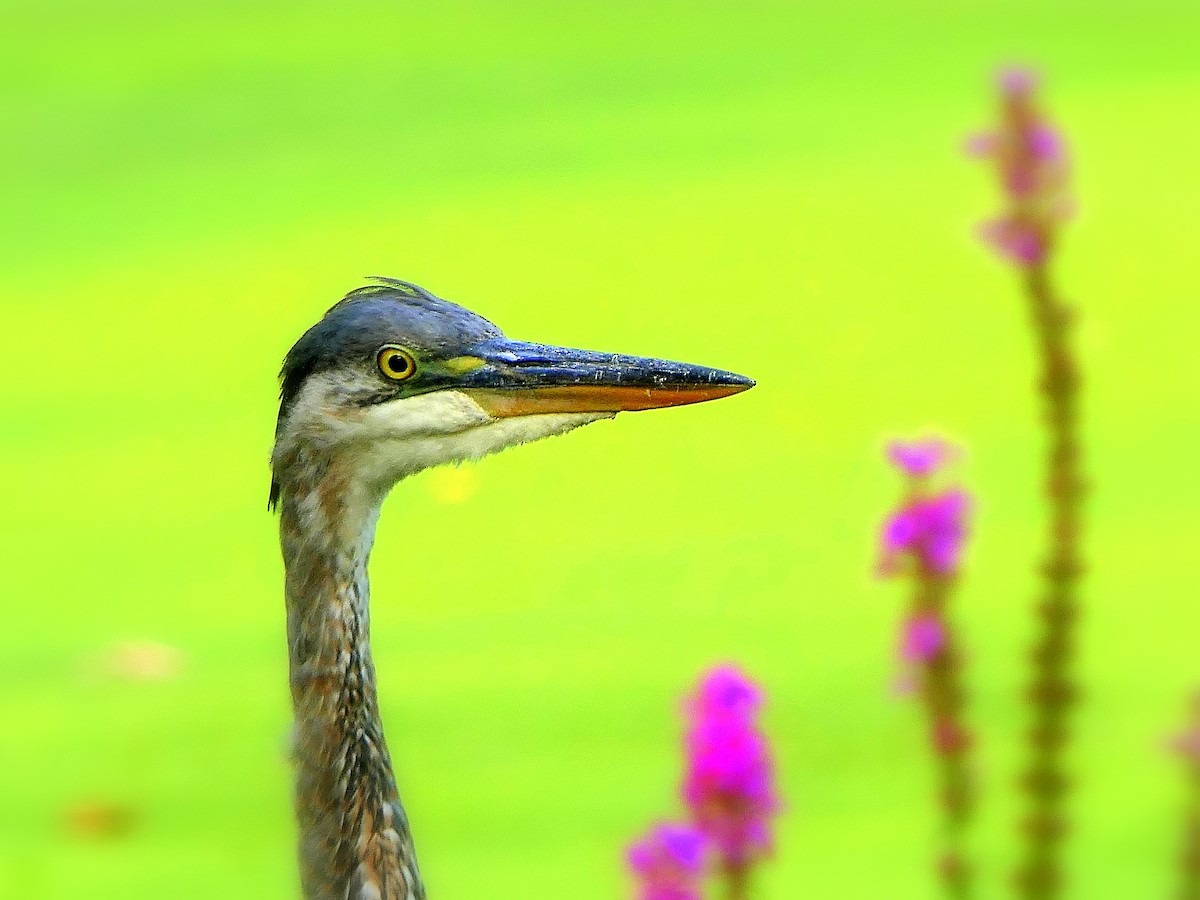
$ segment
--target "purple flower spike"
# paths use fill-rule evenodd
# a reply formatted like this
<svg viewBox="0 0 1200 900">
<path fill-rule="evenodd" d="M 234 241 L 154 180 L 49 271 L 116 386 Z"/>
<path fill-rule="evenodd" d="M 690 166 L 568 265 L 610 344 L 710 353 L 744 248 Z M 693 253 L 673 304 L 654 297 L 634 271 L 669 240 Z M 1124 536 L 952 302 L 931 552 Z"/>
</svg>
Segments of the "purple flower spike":
<svg viewBox="0 0 1200 900">
<path fill-rule="evenodd" d="M 966 521 L 970 508 L 970 498 L 964 491 L 953 489 L 933 496 L 912 501 L 891 516 L 885 523 L 882 530 L 880 572 L 886 576 L 900 571 L 900 556 L 909 555 L 925 568 L 937 574 L 948 575 L 957 571 L 966 537 Z"/>
<path fill-rule="evenodd" d="M 934 658 L 945 644 L 946 637 L 944 628 L 939 619 L 932 614 L 911 619 L 905 624 L 900 651 L 902 659 L 908 663 L 926 662 Z"/>
<path fill-rule="evenodd" d="M 945 832 L 938 862 L 950 897 L 970 896 L 970 870 L 962 855 L 962 833 L 974 805 L 974 787 L 965 773 L 970 737 L 962 718 L 963 693 L 959 673 L 961 658 L 947 616 L 948 602 L 952 596 L 966 538 L 971 499 L 963 489 L 940 487 L 932 477 L 951 453 L 946 443 L 931 437 L 919 442 L 891 444 L 888 457 L 908 478 L 900 505 L 885 520 L 880 532 L 879 573 L 885 576 L 904 576 L 911 580 L 913 592 L 909 611 L 901 624 L 897 641 L 898 671 L 892 689 L 896 696 L 918 695 L 929 718 L 930 741 L 940 765 Z"/>
<path fill-rule="evenodd" d="M 923 477 L 932 474 L 953 457 L 953 450 L 945 442 L 935 438 L 929 438 L 911 442 L 894 441 L 889 444 L 887 453 L 890 460 L 898 469 L 913 477 Z"/>
<path fill-rule="evenodd" d="M 1062 136 L 1043 115 L 1035 101 L 1039 80 L 1033 73 L 1023 69 L 1008 69 L 999 74 L 998 83 L 1002 101 L 999 125 L 984 139 L 977 137 L 968 142 L 967 151 L 970 156 L 987 158 L 996 168 L 1006 204 L 1003 213 L 980 226 L 980 237 L 1003 257 L 1025 268 L 1037 267 L 1044 263 L 1060 226 L 1071 216 L 1074 206 L 1069 193 L 1069 166 Z"/>
<path fill-rule="evenodd" d="M 699 880 L 703 871 L 706 844 L 704 834 L 690 826 L 668 823 L 657 823 L 646 835 L 629 847 L 627 857 L 629 868 L 639 880 L 638 900 L 702 900 Z"/>
<path fill-rule="evenodd" d="M 696 823 L 720 853 L 727 867 L 744 867 L 771 848 L 772 841 L 770 821 L 779 808 L 767 744 L 754 719 L 762 703 L 762 690 L 735 667 L 723 666 L 709 671 L 685 706 L 691 723 L 686 739 L 687 767 L 682 793 Z"/>
</svg>

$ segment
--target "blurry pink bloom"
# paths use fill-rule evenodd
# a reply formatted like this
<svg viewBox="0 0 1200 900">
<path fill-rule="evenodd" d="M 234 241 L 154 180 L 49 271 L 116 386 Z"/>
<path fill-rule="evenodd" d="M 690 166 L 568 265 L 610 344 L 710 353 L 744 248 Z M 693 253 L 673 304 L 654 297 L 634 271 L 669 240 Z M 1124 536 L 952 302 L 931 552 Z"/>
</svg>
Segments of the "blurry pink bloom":
<svg viewBox="0 0 1200 900">
<path fill-rule="evenodd" d="M 1069 170 L 1064 143 L 1060 134 L 1043 116 L 1034 101 L 1038 80 L 1032 72 L 1015 68 L 1002 71 L 997 78 L 1001 98 L 1001 121 L 995 132 L 971 137 L 967 143 L 967 154 L 976 157 L 986 157 L 996 165 L 1008 207 L 1002 214 L 983 224 L 979 230 L 980 236 L 1002 256 L 1022 266 L 1036 266 L 1044 261 L 1059 225 L 1073 214 L 1074 206 L 1067 189 Z"/>
<path fill-rule="evenodd" d="M 729 717 L 748 721 L 761 707 L 763 697 L 761 689 L 735 666 L 726 664 L 714 667 L 704 676 L 696 691 L 685 700 L 685 708 L 694 721 Z"/>
<path fill-rule="evenodd" d="M 685 706 L 692 723 L 686 738 L 687 768 L 682 793 L 695 821 L 730 866 L 743 866 L 772 847 L 770 821 L 780 807 L 775 793 L 772 766 L 765 737 L 760 732 L 754 719 L 763 699 L 761 689 L 738 670 L 725 665 L 709 672 Z"/>
<path fill-rule="evenodd" d="M 910 476 L 919 477 L 930 475 L 951 459 L 954 451 L 948 444 L 938 438 L 928 438 L 910 442 L 893 441 L 889 444 L 887 454 L 890 461 L 898 468 Z"/>
<path fill-rule="evenodd" d="M 884 524 L 881 537 L 881 556 L 879 570 L 882 575 L 892 575 L 900 571 L 900 556 L 909 555 L 927 569 L 940 574 L 951 574 L 958 568 L 967 533 L 966 520 L 970 507 L 970 497 L 964 490 L 952 489 L 931 497 L 911 501 L 890 517 Z"/>
<path fill-rule="evenodd" d="M 1167 746 L 1177 754 L 1195 765 L 1200 766 L 1200 692 L 1192 698 L 1192 714 L 1191 721 L 1187 730 L 1171 738 Z"/>
<path fill-rule="evenodd" d="M 928 662 L 935 657 L 945 644 L 945 629 L 937 616 L 931 614 L 910 619 L 904 625 L 900 649 L 901 658 L 908 663 Z"/>
<path fill-rule="evenodd" d="M 1002 256 L 1023 265 L 1033 265 L 1043 260 L 1047 248 L 1036 230 L 1015 220 L 997 219 L 980 224 L 978 231 L 979 236 L 985 243 L 989 244 Z"/>
<path fill-rule="evenodd" d="M 1028 147 L 1033 156 L 1041 161 L 1052 161 L 1061 158 L 1064 152 L 1063 143 L 1059 133 L 1047 125 L 1042 124 L 1031 128 L 1028 137 Z"/>
<path fill-rule="evenodd" d="M 702 900 L 699 880 L 704 867 L 705 837 L 700 831 L 690 826 L 659 822 L 645 835 L 628 849 L 627 860 L 630 869 L 639 880 L 637 900 Z"/>
<path fill-rule="evenodd" d="M 1002 68 L 997 74 L 997 85 L 1003 94 L 1011 96 L 1023 96 L 1032 92 L 1038 85 L 1040 80 L 1037 74 L 1031 70 L 1024 67 L 1013 66 Z"/>
</svg>

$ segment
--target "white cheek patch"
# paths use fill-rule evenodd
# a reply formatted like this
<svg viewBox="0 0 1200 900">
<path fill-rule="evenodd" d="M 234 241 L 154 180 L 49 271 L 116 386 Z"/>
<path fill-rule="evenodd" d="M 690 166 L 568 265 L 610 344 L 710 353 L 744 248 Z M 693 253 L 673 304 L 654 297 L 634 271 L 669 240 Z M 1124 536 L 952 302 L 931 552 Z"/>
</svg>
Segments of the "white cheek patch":
<svg viewBox="0 0 1200 900">
<path fill-rule="evenodd" d="M 563 433 L 598 420 L 616 416 L 613 412 L 548 414 L 494 419 L 467 395 L 456 391 L 439 391 L 407 399 L 391 401 L 369 409 L 351 430 L 355 432 L 352 446 L 347 448 L 353 468 L 360 472 L 365 480 L 385 491 L 397 481 L 420 470 L 444 464 L 475 460 L 510 447 Z"/>
<path fill-rule="evenodd" d="M 370 440 L 408 440 L 421 437 L 454 434 L 490 423 L 494 420 L 477 403 L 461 392 L 449 390 L 443 390 L 390 401 L 366 408 L 355 423 L 356 438 Z"/>
</svg>

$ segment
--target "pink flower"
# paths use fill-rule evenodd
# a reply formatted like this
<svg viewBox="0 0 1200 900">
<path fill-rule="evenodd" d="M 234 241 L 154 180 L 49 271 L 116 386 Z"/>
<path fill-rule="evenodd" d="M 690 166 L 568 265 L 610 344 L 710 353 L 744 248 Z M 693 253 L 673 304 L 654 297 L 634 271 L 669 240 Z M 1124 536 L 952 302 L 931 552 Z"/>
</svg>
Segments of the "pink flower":
<svg viewBox="0 0 1200 900">
<path fill-rule="evenodd" d="M 997 83 L 1001 98 L 1001 121 L 995 131 L 968 139 L 968 155 L 990 159 L 997 168 L 1007 207 L 1001 214 L 986 222 L 979 229 L 980 237 L 1002 256 L 1021 266 L 1035 266 L 1045 261 L 1059 226 L 1074 213 L 1074 204 L 1068 193 L 1069 170 L 1064 142 L 1060 134 L 1043 116 L 1034 101 L 1039 79 L 1026 69 L 1006 69 L 998 75 Z"/>
<path fill-rule="evenodd" d="M 935 657 L 945 644 L 945 629 L 937 616 L 931 614 L 910 619 L 905 624 L 900 649 L 901 658 L 908 663 L 928 662 Z"/>
<path fill-rule="evenodd" d="M 772 847 L 770 820 L 780 808 L 774 787 L 772 766 L 766 740 L 754 720 L 762 701 L 762 690 L 736 668 L 724 666 L 709 671 L 685 706 L 691 721 L 686 740 L 687 766 L 682 793 L 696 823 L 730 865 L 745 865 Z"/>
<path fill-rule="evenodd" d="M 1056 130 L 1045 124 L 1039 124 L 1030 129 L 1027 136 L 1027 144 L 1032 155 L 1038 160 L 1047 162 L 1060 159 L 1065 153 L 1061 136 Z"/>
<path fill-rule="evenodd" d="M 953 489 L 934 496 L 910 501 L 885 522 L 882 530 L 880 572 L 885 575 L 895 574 L 900 569 L 900 558 L 907 554 L 927 569 L 940 574 L 951 574 L 958 569 L 966 536 L 966 520 L 970 507 L 970 497 L 965 491 Z"/>
<path fill-rule="evenodd" d="M 923 477 L 933 473 L 950 460 L 954 450 L 942 440 L 935 438 L 926 439 L 909 442 L 894 441 L 889 444 L 887 453 L 890 460 L 898 469 L 913 477 Z"/>
<path fill-rule="evenodd" d="M 639 880 L 638 900 L 702 900 L 699 880 L 704 867 L 705 837 L 700 831 L 690 826 L 668 823 L 657 823 L 639 840 L 630 846 L 627 852 L 627 861 L 630 869 Z"/>
<path fill-rule="evenodd" d="M 721 665 L 713 668 L 704 676 L 695 693 L 685 700 L 685 709 L 695 721 L 716 720 L 728 717 L 741 720 L 748 720 L 757 713 L 762 704 L 763 696 L 760 688 L 733 665 Z"/>
<path fill-rule="evenodd" d="M 1023 67 L 1012 66 L 1001 69 L 997 74 L 997 85 L 1002 93 L 1006 95 L 1016 97 L 1028 95 L 1034 91 L 1038 85 L 1040 80 L 1037 74 L 1031 70 Z"/>
<path fill-rule="evenodd" d="M 981 239 L 992 246 L 1001 256 L 1023 265 L 1031 265 L 1042 261 L 1047 248 L 1042 238 L 1035 229 L 1019 221 L 1001 218 L 989 221 L 980 225 L 978 232 Z"/>
<path fill-rule="evenodd" d="M 1192 713 L 1191 720 L 1187 729 L 1171 738 L 1168 742 L 1168 747 L 1177 754 L 1195 765 L 1200 765 L 1200 692 L 1196 693 L 1192 700 Z"/>
</svg>

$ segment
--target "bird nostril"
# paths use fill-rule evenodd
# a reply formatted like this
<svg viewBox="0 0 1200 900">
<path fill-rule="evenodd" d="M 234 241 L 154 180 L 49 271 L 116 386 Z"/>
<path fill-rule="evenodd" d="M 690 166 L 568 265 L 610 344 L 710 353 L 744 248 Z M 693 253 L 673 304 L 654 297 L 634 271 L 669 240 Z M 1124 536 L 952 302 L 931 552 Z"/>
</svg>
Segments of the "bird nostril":
<svg viewBox="0 0 1200 900">
<path fill-rule="evenodd" d="M 511 367 L 517 368 L 528 367 L 544 367 L 555 364 L 556 361 L 548 357 L 522 357 L 504 361 Z"/>
</svg>

